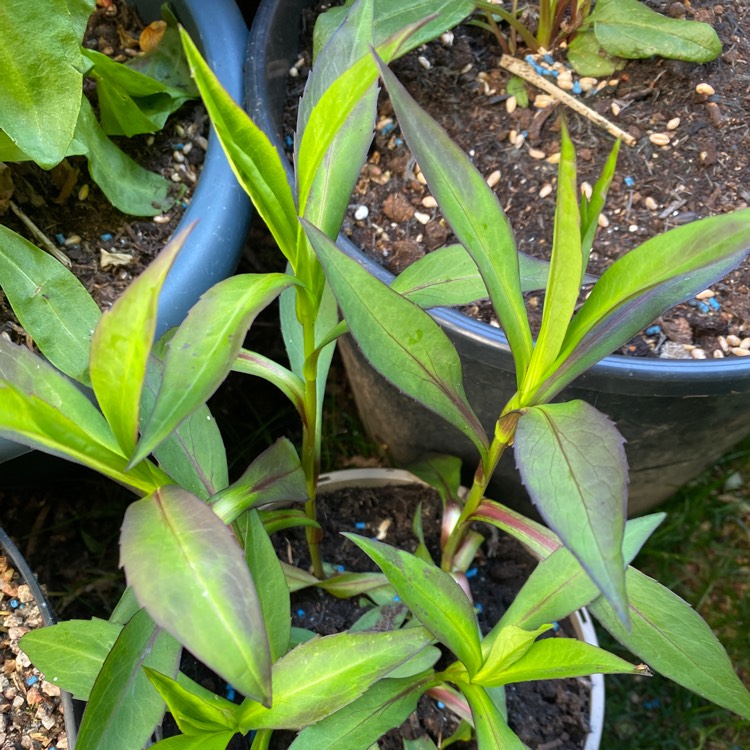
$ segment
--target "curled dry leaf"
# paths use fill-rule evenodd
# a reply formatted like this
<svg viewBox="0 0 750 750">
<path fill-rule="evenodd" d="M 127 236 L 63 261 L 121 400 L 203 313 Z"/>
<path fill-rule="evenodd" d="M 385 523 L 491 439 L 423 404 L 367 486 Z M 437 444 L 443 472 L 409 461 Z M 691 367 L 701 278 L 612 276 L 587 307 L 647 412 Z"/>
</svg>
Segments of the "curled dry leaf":
<svg viewBox="0 0 750 750">
<path fill-rule="evenodd" d="M 166 21 L 158 20 L 153 22 L 143 29 L 140 35 L 139 41 L 141 49 L 147 53 L 152 52 L 158 45 L 163 37 L 167 27 Z"/>
</svg>

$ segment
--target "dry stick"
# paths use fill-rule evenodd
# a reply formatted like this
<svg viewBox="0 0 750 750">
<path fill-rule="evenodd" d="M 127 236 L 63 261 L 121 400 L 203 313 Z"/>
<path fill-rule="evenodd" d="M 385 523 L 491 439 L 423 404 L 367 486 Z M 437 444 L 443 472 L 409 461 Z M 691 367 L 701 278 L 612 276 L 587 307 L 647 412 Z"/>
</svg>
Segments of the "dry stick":
<svg viewBox="0 0 750 750">
<path fill-rule="evenodd" d="M 72 266 L 71 260 L 58 248 L 51 241 L 13 201 L 9 201 L 10 208 L 15 214 L 20 219 L 46 251 L 48 252 L 60 262 L 68 268 Z"/>
<path fill-rule="evenodd" d="M 615 137 L 620 139 L 629 146 L 635 146 L 637 140 L 631 135 L 612 123 L 603 116 L 585 105 L 579 100 L 566 92 L 550 81 L 535 72 L 529 64 L 502 53 L 500 61 L 500 66 L 522 78 L 538 88 L 543 90 L 567 106 L 606 130 Z"/>
</svg>

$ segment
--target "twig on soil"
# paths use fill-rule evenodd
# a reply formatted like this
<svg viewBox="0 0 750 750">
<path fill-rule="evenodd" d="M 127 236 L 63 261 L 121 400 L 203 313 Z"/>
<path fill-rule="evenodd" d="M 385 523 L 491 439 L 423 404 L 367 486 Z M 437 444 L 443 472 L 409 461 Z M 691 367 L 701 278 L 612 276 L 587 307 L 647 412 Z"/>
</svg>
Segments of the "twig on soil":
<svg viewBox="0 0 750 750">
<path fill-rule="evenodd" d="M 629 146 L 633 146 L 637 143 L 635 138 L 580 101 L 534 71 L 531 66 L 524 62 L 503 53 L 500 60 L 500 66 L 548 93 L 564 104 L 604 129 L 615 137 L 620 139 Z"/>
<path fill-rule="evenodd" d="M 20 207 L 11 200 L 9 203 L 11 209 L 30 231 L 44 249 L 59 261 L 69 268 L 72 266 L 72 262 L 31 220 L 20 208 Z"/>
</svg>

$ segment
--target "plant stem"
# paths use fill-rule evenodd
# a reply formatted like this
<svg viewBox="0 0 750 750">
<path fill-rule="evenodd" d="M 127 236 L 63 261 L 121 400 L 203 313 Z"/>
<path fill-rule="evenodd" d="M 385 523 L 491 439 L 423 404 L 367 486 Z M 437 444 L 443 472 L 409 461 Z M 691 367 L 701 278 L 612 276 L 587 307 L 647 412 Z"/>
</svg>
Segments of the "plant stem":
<svg viewBox="0 0 750 750">
<path fill-rule="evenodd" d="M 273 730 L 267 729 L 261 729 L 256 732 L 249 750 L 267 750 L 269 746 Z"/>
</svg>

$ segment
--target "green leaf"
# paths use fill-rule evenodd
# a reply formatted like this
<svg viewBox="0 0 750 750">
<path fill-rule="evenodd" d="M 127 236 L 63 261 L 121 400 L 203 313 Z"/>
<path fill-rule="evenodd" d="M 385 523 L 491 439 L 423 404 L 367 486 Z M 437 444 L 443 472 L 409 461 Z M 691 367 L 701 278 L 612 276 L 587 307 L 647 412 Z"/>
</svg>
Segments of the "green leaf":
<svg viewBox="0 0 750 750">
<path fill-rule="evenodd" d="M 170 341 L 169 350 L 165 359 L 161 388 L 148 421 L 142 428 L 142 435 L 131 461 L 135 464 L 146 456 L 157 446 L 189 415 L 208 400 L 230 371 L 249 328 L 257 315 L 287 287 L 294 281 L 290 276 L 273 274 L 244 274 L 228 278 L 209 289 L 192 308 Z"/>
<path fill-rule="evenodd" d="M 383 42 L 403 29 L 430 16 L 428 21 L 411 35 L 399 50 L 398 57 L 435 38 L 457 25 L 474 10 L 474 3 L 470 0 L 374 0 L 374 22 L 371 33 L 376 45 Z M 342 6 L 332 7 L 318 17 L 314 29 L 313 43 L 315 64 L 319 62 L 318 55 L 342 22 L 349 8 L 349 4 Z"/>
<path fill-rule="evenodd" d="M 186 735 L 201 735 L 221 732 L 230 729 L 233 735 L 237 730 L 237 714 L 239 707 L 235 704 L 214 694 L 210 702 L 201 695 L 196 695 L 175 680 L 155 670 L 146 668 L 146 674 L 166 703 L 181 732 Z"/>
<path fill-rule="evenodd" d="M 89 74 L 95 79 L 102 129 L 109 135 L 118 135 L 130 137 L 140 134 L 157 132 L 163 128 L 169 116 L 194 94 L 171 88 L 153 78 L 116 61 L 100 52 L 82 48 L 83 53 L 94 65 Z"/>
<path fill-rule="evenodd" d="M 371 607 L 362 615 L 357 620 L 349 629 L 349 632 L 355 632 L 373 630 L 377 631 L 392 630 L 400 628 L 403 624 L 408 614 L 408 610 L 405 604 L 400 601 L 392 601 L 380 606 Z"/>
<path fill-rule="evenodd" d="M 76 276 L 51 256 L 4 226 L 0 226 L 0 285 L 19 320 L 48 360 L 66 374 L 85 385 L 90 385 L 88 370 L 90 339 L 101 314 L 97 305 Z"/>
<path fill-rule="evenodd" d="M 269 448 L 258 456 L 237 481 L 211 498 L 211 504 L 214 511 L 225 523 L 231 523 L 249 508 L 259 505 L 267 506 L 281 502 L 304 502 L 308 500 L 308 494 L 305 475 L 293 444 L 287 438 L 281 438 Z"/>
<path fill-rule="evenodd" d="M 634 568 L 628 568 L 627 581 L 631 613 L 632 628 L 629 632 L 622 627 L 608 603 L 600 597 L 588 608 L 613 636 L 654 670 L 703 697 L 750 720 L 750 693 L 738 678 L 724 649 L 706 623 L 692 607 L 671 591 Z"/>
<path fill-rule="evenodd" d="M 207 734 L 202 733 L 198 735 L 180 735 L 162 740 L 151 746 L 155 750 L 225 750 L 236 733 L 232 731 Z"/>
<path fill-rule="evenodd" d="M 114 644 L 93 686 L 76 742 L 77 750 L 124 750 L 145 745 L 163 714 L 165 705 L 142 669 L 147 666 L 169 675 L 176 675 L 181 647 L 173 638 L 156 626 L 145 611 L 141 610 L 125 625 Z"/>
<path fill-rule="evenodd" d="M 581 220 L 581 240 L 583 260 L 583 272 L 588 264 L 589 257 L 598 225 L 598 219 L 604 207 L 609 188 L 616 169 L 616 165 L 621 141 L 617 139 L 602 169 L 602 173 L 592 189 L 591 199 L 587 199 L 582 193 L 580 210 Z"/>
<path fill-rule="evenodd" d="M 533 630 L 527 630 L 511 624 L 499 628 L 489 648 L 485 648 L 484 640 L 482 644 L 485 657 L 481 668 L 472 680 L 476 683 L 486 685 L 495 685 L 493 679 L 497 674 L 506 670 L 525 655 L 533 645 L 538 636 L 552 628 L 551 623 L 546 623 Z"/>
<path fill-rule="evenodd" d="M 619 68 L 624 66 L 624 61 L 611 57 L 601 47 L 592 28 L 587 29 L 579 29 L 575 37 L 569 44 L 567 54 L 568 61 L 579 75 L 601 78 L 610 76 Z"/>
<path fill-rule="evenodd" d="M 290 401 L 300 415 L 304 414 L 304 381 L 286 368 L 259 353 L 241 349 L 232 366 L 232 371 L 239 372 L 263 378 L 277 387 Z"/>
<path fill-rule="evenodd" d="M 442 455 L 437 455 L 409 465 L 408 470 L 437 491 L 444 506 L 450 501 L 458 502 L 461 482 L 461 459 L 454 456 Z"/>
<path fill-rule="evenodd" d="M 550 370 L 549 376 L 533 398 L 534 404 L 548 401 L 564 387 L 599 360 L 615 350 L 669 308 L 693 296 L 724 276 L 744 259 L 750 250 L 750 208 L 712 217 L 672 229 L 645 242 L 618 260 L 604 273 L 571 323 L 559 357 Z"/>
<path fill-rule="evenodd" d="M 538 564 L 498 623 L 482 642 L 484 651 L 498 636 L 497 631 L 509 624 L 515 624 L 527 630 L 534 630 L 543 624 L 561 620 L 599 596 L 599 590 L 572 554 L 564 547 L 560 547 Z M 623 548 L 625 562 L 630 563 L 646 540 L 664 518 L 666 514 L 661 513 L 630 520 L 626 525 Z"/>
<path fill-rule="evenodd" d="M 421 109 L 391 72 L 379 61 L 379 67 L 404 136 L 422 171 L 444 215 L 461 243 L 471 255 L 483 278 L 498 319 L 508 338 L 515 360 L 519 385 L 528 365 L 531 354 L 532 340 L 520 286 L 519 263 L 512 230 L 496 196 L 477 169 L 437 123 Z"/>
<path fill-rule="evenodd" d="M 657 56 L 700 63 L 710 62 L 721 54 L 722 47 L 717 34 L 709 24 L 666 17 L 652 10 L 637 0 L 600 0 L 589 17 L 588 23 L 592 24 L 598 42 L 608 53 L 629 59 L 636 59 Z"/>
<path fill-rule="evenodd" d="M 67 155 L 83 155 L 87 156 L 90 175 L 112 204 L 122 212 L 140 216 L 151 216 L 167 211 L 175 202 L 169 195 L 170 183 L 160 175 L 145 169 L 119 149 L 106 135 L 101 128 L 87 99 L 83 97 L 79 117 L 76 127 L 74 143 Z"/>
<path fill-rule="evenodd" d="M 270 654 L 260 603 L 242 551 L 231 531 L 205 503 L 181 488 L 168 486 L 127 507 L 121 537 L 121 558 L 128 584 L 156 622 L 171 633 L 200 660 L 244 694 L 264 702 L 270 702 Z"/>
<path fill-rule="evenodd" d="M 606 417 L 582 400 L 545 405 L 525 410 L 519 420 L 515 433 L 514 452 L 523 483 L 544 520 L 559 536 L 613 605 L 623 621 L 627 624 L 627 599 L 622 548 L 627 500 L 627 463 L 623 446 L 624 439 Z"/>
<path fill-rule="evenodd" d="M 146 373 L 149 354 L 154 339 L 160 290 L 177 255 L 187 238 L 192 226 L 172 240 L 140 276 L 133 281 L 125 292 L 101 318 L 91 341 L 90 377 L 97 400 L 124 453 L 128 455 L 133 452 L 138 434 L 141 394 Z"/>
<path fill-rule="evenodd" d="M 526 393 L 535 389 L 559 353 L 579 295 L 579 286 L 585 270 L 581 245 L 581 232 L 576 175 L 575 152 L 564 122 L 562 127 L 556 210 L 554 221 L 553 240 L 549 279 L 543 310 L 541 326 L 520 391 L 520 401 L 524 405 Z"/>
<path fill-rule="evenodd" d="M 291 609 L 289 593 L 284 573 L 272 543 L 256 511 L 252 510 L 239 517 L 235 523 L 235 529 L 245 554 L 245 560 L 253 578 L 260 603 L 269 643 L 271 660 L 276 661 L 289 650 L 291 622 Z"/>
<path fill-rule="evenodd" d="M 3 31 L 0 47 L 0 68 L 3 72 L 3 82 L 0 97 L 0 126 L 27 155 L 45 169 L 51 168 L 63 159 L 72 140 L 82 100 L 83 73 L 86 67 L 80 48 L 88 20 L 94 6 L 93 0 L 50 0 L 44 3 L 28 2 L 24 0 L 4 0 L 0 9 L 0 27 Z"/>
<path fill-rule="evenodd" d="M 602 649 L 572 638 L 556 638 L 552 637 L 540 640 L 532 644 L 525 654 L 508 666 L 491 674 L 476 675 L 475 681 L 489 687 L 529 681 L 547 679 L 560 679 L 583 676 L 597 673 L 606 674 L 648 674 L 648 670 L 642 667 L 636 666 Z"/>
<path fill-rule="evenodd" d="M 225 91 L 185 31 L 181 30 L 183 46 L 195 80 L 208 113 L 234 173 L 272 234 L 283 254 L 294 266 L 296 257 L 297 210 L 285 167 L 281 157 L 267 136 L 255 125 L 245 112 Z"/>
<path fill-rule="evenodd" d="M 71 693 L 75 699 L 87 701 L 92 687 L 104 661 L 122 630 L 120 625 L 97 618 L 89 620 L 68 620 L 51 626 L 30 631 L 21 638 L 20 645 L 35 667 L 45 674 L 46 680 Z"/>
<path fill-rule="evenodd" d="M 455 244 L 446 246 L 426 254 L 395 277 L 390 287 L 423 308 L 461 306 L 487 297 L 487 289 L 474 260 L 462 245 Z M 521 289 L 525 292 L 546 288 L 549 271 L 549 263 L 518 252 L 521 278 Z"/>
<path fill-rule="evenodd" d="M 372 365 L 399 388 L 441 416 L 460 430 L 473 441 L 482 456 L 486 453 L 487 437 L 467 400 L 462 383 L 461 364 L 455 349 L 446 335 L 429 315 L 391 290 L 337 248 L 332 241 L 316 228 L 302 220 L 309 238 L 323 266 L 352 334 Z"/>
<path fill-rule="evenodd" d="M 482 664 L 482 658 L 479 632 L 472 604 L 463 590 L 450 575 L 439 568 L 397 548 L 351 534 L 344 534 L 370 557 L 385 574 L 401 599 L 424 626 L 464 664 L 470 675 L 474 675 Z M 440 602 L 440 607 L 435 606 L 436 599 Z"/>
<path fill-rule="evenodd" d="M 366 750 L 391 728 L 399 725 L 415 710 L 420 696 L 428 686 L 428 680 L 400 679 L 387 678 L 378 682 L 368 689 L 361 697 L 322 720 L 304 729 L 290 745 L 289 750 Z"/>
<path fill-rule="evenodd" d="M 273 706 L 267 709 L 257 703 L 244 701 L 241 719 L 241 728 L 298 729 L 315 723 L 357 699 L 373 684 L 428 645 L 432 638 L 426 630 L 416 627 L 397 631 L 357 633 L 341 633 L 312 639 L 296 647 L 273 665 Z"/>
<path fill-rule="evenodd" d="M 160 466 L 176 484 L 205 500 L 228 485 L 228 470 L 226 454 L 222 437 L 216 422 L 207 406 L 203 405 L 196 410 L 173 431 L 167 439 L 153 451 Z M 167 335 L 157 343 L 152 351 L 141 397 L 140 423 L 145 423 L 151 414 L 161 382 Z"/>
<path fill-rule="evenodd" d="M 504 750 L 525 750 L 525 746 L 509 726 L 483 686 L 459 681 L 458 687 L 469 702 L 475 729 L 477 745 L 480 750 L 493 750 L 498 747 Z"/>
</svg>

